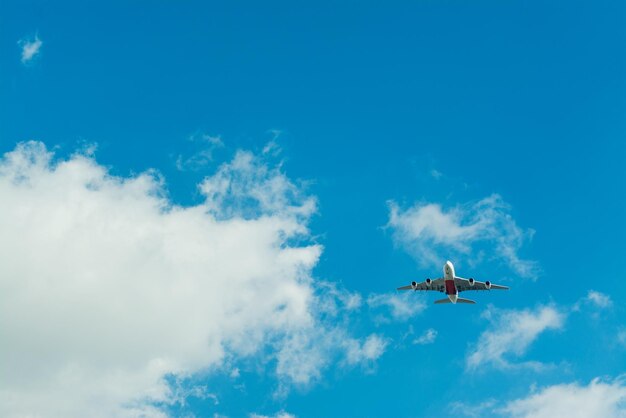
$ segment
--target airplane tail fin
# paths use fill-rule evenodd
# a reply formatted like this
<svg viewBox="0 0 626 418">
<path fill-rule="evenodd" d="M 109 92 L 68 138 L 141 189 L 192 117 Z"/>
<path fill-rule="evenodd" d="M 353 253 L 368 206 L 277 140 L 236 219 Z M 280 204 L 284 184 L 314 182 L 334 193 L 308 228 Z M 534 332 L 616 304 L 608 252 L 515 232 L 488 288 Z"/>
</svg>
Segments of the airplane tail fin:
<svg viewBox="0 0 626 418">
<path fill-rule="evenodd" d="M 470 299 L 458 298 L 456 302 L 456 303 L 461 304 L 475 304 L 476 302 Z M 451 303 L 451 300 L 449 298 L 445 298 L 445 299 L 438 300 L 433 303 L 435 304 L 447 304 Z"/>
</svg>

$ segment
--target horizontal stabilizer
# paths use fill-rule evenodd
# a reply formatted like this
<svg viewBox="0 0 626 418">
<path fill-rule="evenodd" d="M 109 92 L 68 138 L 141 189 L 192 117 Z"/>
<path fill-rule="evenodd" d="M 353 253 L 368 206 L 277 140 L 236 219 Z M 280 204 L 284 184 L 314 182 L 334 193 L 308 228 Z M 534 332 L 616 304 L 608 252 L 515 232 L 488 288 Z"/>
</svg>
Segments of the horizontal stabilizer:
<svg viewBox="0 0 626 418">
<path fill-rule="evenodd" d="M 449 298 L 445 298 L 445 299 L 438 300 L 433 303 L 435 304 L 446 304 L 451 303 L 450 299 Z"/>
<path fill-rule="evenodd" d="M 457 299 L 457 303 L 468 304 L 475 304 L 476 302 L 472 300 L 469 299 L 459 298 Z"/>
</svg>

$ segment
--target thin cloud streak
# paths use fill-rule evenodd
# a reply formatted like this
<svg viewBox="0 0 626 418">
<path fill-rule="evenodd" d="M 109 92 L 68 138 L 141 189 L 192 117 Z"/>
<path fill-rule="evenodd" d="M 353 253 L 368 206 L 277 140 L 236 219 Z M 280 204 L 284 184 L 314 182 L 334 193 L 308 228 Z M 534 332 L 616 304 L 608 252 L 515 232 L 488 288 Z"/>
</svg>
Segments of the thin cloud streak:
<svg viewBox="0 0 626 418">
<path fill-rule="evenodd" d="M 425 330 L 423 334 L 415 339 L 413 340 L 413 344 L 420 345 L 425 345 L 434 343 L 438 334 L 438 332 L 434 329 L 432 328 L 428 328 L 430 329 Z"/>
</svg>

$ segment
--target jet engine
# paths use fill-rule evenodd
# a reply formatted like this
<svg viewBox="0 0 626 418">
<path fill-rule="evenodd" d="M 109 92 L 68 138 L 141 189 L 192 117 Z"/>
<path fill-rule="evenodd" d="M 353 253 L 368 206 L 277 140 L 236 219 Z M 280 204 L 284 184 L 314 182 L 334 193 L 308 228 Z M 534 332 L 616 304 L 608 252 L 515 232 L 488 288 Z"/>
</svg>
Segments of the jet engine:
<svg viewBox="0 0 626 418">
<path fill-rule="evenodd" d="M 491 283 L 490 281 L 486 281 L 485 284 L 486 289 L 488 289 L 488 291 L 491 287 Z"/>
<path fill-rule="evenodd" d="M 468 281 L 470 286 L 474 286 L 475 282 L 474 278 L 469 278 Z"/>
<path fill-rule="evenodd" d="M 430 287 L 432 282 L 433 281 L 429 278 L 427 278 L 426 281 L 426 285 Z"/>
<path fill-rule="evenodd" d="M 415 290 L 417 285 L 418 284 L 414 281 L 411 282 L 411 287 Z"/>
</svg>

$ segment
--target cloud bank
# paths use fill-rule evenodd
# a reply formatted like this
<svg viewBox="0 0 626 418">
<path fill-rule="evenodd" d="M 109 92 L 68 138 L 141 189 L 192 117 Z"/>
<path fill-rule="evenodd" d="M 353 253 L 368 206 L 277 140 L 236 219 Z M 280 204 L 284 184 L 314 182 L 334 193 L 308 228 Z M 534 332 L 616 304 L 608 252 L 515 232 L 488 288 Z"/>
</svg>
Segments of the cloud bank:
<svg viewBox="0 0 626 418">
<path fill-rule="evenodd" d="M 4 359 L 0 387 L 0 415 L 8 417 L 31 415 L 51 417 L 92 416 L 163 416 L 155 405 L 176 402 L 176 396 L 163 378 L 168 375 L 187 376 L 199 371 L 219 367 L 228 357 L 251 356 L 269 350 L 277 357 L 276 375 L 287 384 L 311 382 L 320 368 L 289 368 L 289 354 L 298 353 L 319 359 L 315 366 L 326 365 L 329 348 L 319 351 L 313 337 L 325 341 L 338 334 L 348 345 L 340 347 L 347 362 L 370 361 L 383 353 L 385 343 L 374 335 L 362 341 L 351 337 L 344 328 L 320 325 L 318 286 L 311 273 L 321 254 L 321 246 L 311 242 L 307 222 L 316 211 L 315 199 L 307 196 L 279 170 L 251 153 L 240 151 L 199 186 L 206 200 L 195 207 L 178 207 L 167 199 L 163 178 L 151 171 L 132 177 L 115 177 L 91 157 L 78 154 L 59 160 L 40 142 L 22 143 L 0 160 L 0 301 L 0 357 Z M 302 347 L 296 343 L 303 334 L 309 338 Z"/>
</svg>

